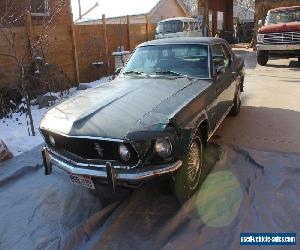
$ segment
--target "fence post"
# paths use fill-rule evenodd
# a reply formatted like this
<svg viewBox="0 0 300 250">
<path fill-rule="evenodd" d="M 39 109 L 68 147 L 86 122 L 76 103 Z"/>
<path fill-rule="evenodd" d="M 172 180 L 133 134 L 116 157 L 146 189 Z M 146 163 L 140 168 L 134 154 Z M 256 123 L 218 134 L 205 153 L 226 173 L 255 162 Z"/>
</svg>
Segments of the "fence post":
<svg viewBox="0 0 300 250">
<path fill-rule="evenodd" d="M 72 45 L 73 58 L 74 68 L 74 74 L 75 78 L 76 86 L 79 86 L 80 82 L 79 64 L 78 60 L 77 47 L 76 38 L 76 34 L 74 24 L 72 19 L 71 27 Z"/>
<path fill-rule="evenodd" d="M 131 34 L 130 27 L 130 16 L 127 15 L 127 30 L 128 42 L 128 46 L 130 52 L 131 50 L 131 41 L 130 32 Z"/>
<path fill-rule="evenodd" d="M 29 46 L 29 53 L 32 57 L 33 56 L 32 45 L 34 42 L 34 32 L 32 22 L 31 14 L 28 10 L 26 13 L 25 23 L 26 29 L 26 31 L 28 36 Z"/>
<path fill-rule="evenodd" d="M 103 33 L 105 46 L 105 50 L 107 62 L 107 73 L 109 76 L 110 72 L 110 60 L 108 43 L 107 34 L 106 19 L 104 14 L 103 13 L 102 17 Z"/>
<path fill-rule="evenodd" d="M 149 20 L 148 15 L 145 15 L 146 23 L 146 38 L 148 42 L 150 40 L 149 27 Z"/>
</svg>

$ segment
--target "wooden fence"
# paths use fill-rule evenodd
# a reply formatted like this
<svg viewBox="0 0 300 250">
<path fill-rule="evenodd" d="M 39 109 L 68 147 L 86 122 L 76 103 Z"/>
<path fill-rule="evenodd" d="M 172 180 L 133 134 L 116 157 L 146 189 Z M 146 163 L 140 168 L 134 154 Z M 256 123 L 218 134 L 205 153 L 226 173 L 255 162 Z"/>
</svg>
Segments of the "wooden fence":
<svg viewBox="0 0 300 250">
<path fill-rule="evenodd" d="M 124 46 L 125 50 L 131 51 L 139 44 L 148 40 L 152 40 L 154 37 L 155 24 L 130 24 L 130 18 L 127 24 L 109 24 L 89 25 L 74 25 L 70 23 L 64 25 L 59 23 L 49 30 L 48 34 L 48 45 L 45 51 L 45 58 L 48 63 L 58 65 L 66 74 L 70 80 L 75 85 L 79 82 L 88 82 L 96 80 L 106 75 L 114 73 L 114 60 L 112 53 L 116 51 L 118 47 Z M 29 61 L 30 52 L 29 43 L 30 39 L 36 40 L 44 27 L 33 23 L 28 19 L 25 27 L 16 27 L 11 31 L 16 35 L 17 51 L 20 56 L 24 56 L 25 60 Z M 14 61 L 6 57 L 0 57 L 0 88 L 15 85 L 17 81 L 16 72 L 16 65 Z M 0 53 L 8 53 L 7 49 L 8 47 L 4 38 L 0 34 Z M 93 63 L 102 62 L 105 64 L 98 69 Z"/>
<path fill-rule="evenodd" d="M 139 44 L 146 41 L 154 39 L 154 32 L 156 25 L 152 24 L 104 24 L 90 25 L 81 25 L 75 26 L 76 41 L 79 69 L 80 82 L 89 82 L 107 74 L 111 74 L 115 71 L 114 64 L 114 58 L 111 53 L 117 51 L 118 47 L 123 46 L 125 50 L 132 51 Z M 99 68 L 92 64 L 97 62 L 104 62 L 104 65 Z"/>
</svg>

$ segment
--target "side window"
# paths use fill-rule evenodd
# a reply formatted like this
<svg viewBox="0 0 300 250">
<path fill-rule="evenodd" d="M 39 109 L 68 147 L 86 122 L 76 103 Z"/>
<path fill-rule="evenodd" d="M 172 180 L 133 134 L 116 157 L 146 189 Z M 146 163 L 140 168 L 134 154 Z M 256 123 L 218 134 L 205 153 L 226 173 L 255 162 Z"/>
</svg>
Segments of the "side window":
<svg viewBox="0 0 300 250">
<path fill-rule="evenodd" d="M 195 31 L 195 24 L 196 23 L 192 22 L 190 24 L 190 29 L 191 31 Z"/>
<path fill-rule="evenodd" d="M 217 44 L 212 46 L 212 58 L 214 67 L 223 66 L 228 67 L 230 63 L 230 57 L 226 52 L 225 54 L 224 48 L 222 44 Z"/>
<path fill-rule="evenodd" d="M 188 22 L 185 22 L 184 25 L 184 31 L 190 31 L 190 26 Z"/>
</svg>

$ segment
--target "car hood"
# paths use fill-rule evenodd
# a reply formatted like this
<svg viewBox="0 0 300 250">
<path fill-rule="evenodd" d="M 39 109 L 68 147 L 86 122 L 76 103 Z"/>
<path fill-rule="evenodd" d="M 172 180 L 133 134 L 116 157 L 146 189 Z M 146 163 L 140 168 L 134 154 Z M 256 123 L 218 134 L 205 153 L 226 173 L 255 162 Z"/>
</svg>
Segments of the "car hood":
<svg viewBox="0 0 300 250">
<path fill-rule="evenodd" d="M 174 115 L 192 99 L 211 84 L 209 81 L 194 80 L 183 78 L 158 79 L 154 78 L 118 78 L 114 81 L 84 92 L 80 95 L 76 97 L 66 101 L 50 110 L 43 119 L 41 125 L 41 129 L 47 130 L 72 136 L 84 136 L 99 137 L 115 139 L 125 139 L 128 133 L 139 131 L 157 131 L 164 130 Z"/>
<path fill-rule="evenodd" d="M 259 33 L 262 34 L 268 33 L 285 32 L 291 32 L 300 31 L 300 22 L 290 22 L 292 23 L 280 24 L 275 24 L 263 26 L 263 27 L 259 29 Z"/>
</svg>

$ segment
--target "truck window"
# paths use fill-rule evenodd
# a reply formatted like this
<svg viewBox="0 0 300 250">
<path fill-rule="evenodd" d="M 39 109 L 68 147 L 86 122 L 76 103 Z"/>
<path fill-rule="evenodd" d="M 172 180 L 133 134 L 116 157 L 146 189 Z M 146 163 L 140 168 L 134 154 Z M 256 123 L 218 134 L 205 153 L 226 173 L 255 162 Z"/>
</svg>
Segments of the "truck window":
<svg viewBox="0 0 300 250">
<path fill-rule="evenodd" d="M 293 9 L 289 10 L 273 11 L 271 11 L 269 12 L 267 18 L 267 24 L 287 23 L 292 22 L 296 22 L 300 21 L 300 9 Z"/>
</svg>

